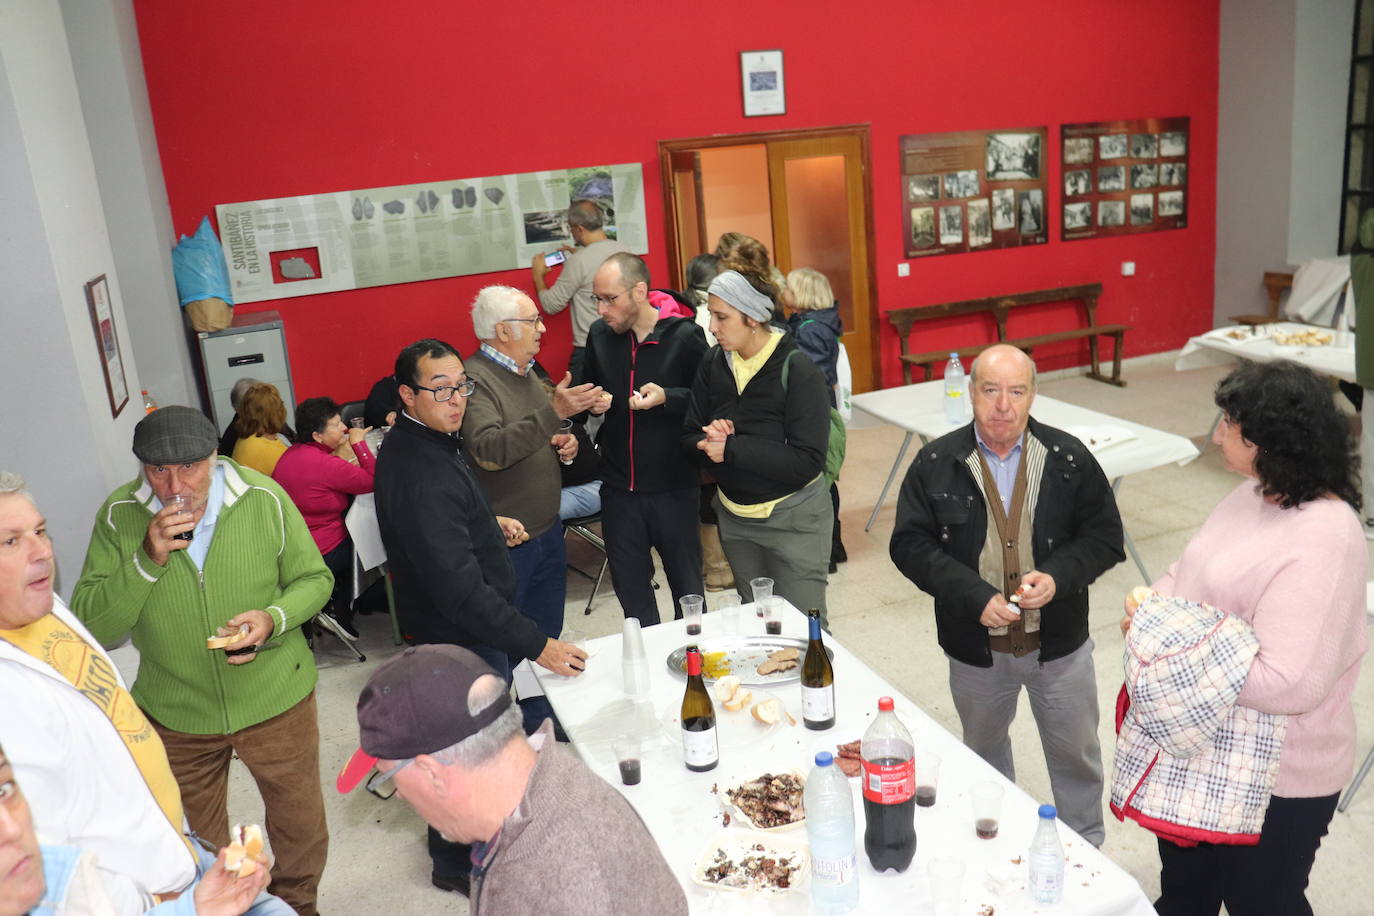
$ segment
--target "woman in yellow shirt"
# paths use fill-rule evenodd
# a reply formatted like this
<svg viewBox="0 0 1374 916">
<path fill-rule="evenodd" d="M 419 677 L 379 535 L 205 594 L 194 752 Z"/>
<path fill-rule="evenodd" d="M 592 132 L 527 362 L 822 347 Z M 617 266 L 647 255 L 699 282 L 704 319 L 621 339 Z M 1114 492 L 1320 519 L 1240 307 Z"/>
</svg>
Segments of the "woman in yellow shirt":
<svg viewBox="0 0 1374 916">
<path fill-rule="evenodd" d="M 272 384 L 260 383 L 249 388 L 241 400 L 236 427 L 239 438 L 231 457 L 239 464 L 270 476 L 288 445 L 279 436 L 286 422 L 286 409 L 276 389 Z"/>
</svg>

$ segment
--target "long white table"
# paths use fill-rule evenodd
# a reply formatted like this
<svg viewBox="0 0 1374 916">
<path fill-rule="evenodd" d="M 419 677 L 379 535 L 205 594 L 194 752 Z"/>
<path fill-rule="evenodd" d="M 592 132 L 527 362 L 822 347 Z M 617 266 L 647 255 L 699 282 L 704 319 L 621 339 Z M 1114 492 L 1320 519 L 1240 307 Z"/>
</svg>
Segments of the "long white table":
<svg viewBox="0 0 1374 916">
<path fill-rule="evenodd" d="M 1035 398 L 1031 412 L 1036 420 L 1079 436 L 1093 453 L 1116 492 L 1125 476 L 1174 463 L 1184 464 L 1198 456 L 1199 450 L 1186 438 L 1038 394 Z M 905 459 L 914 436 L 919 436 L 924 444 L 955 429 L 943 413 L 943 380 L 937 380 L 865 393 L 853 396 L 853 406 L 881 421 L 904 429 L 905 436 L 864 530 L 871 528 Z M 1133 542 L 1123 520 L 1125 545 L 1147 583 L 1153 581 Z M 1094 437 L 1099 433 L 1104 444 L 1101 448 L 1091 444 L 1085 436 Z"/>
<path fill-rule="evenodd" d="M 1289 332 L 1314 329 L 1311 325 L 1283 322 L 1255 327 L 1256 334 L 1238 339 L 1231 332 L 1244 333 L 1247 329 L 1241 325 L 1217 328 L 1189 340 L 1176 358 L 1175 367 L 1179 371 L 1214 365 L 1223 365 L 1241 358 L 1258 362 L 1286 361 L 1306 366 L 1319 373 L 1351 382 L 1355 382 L 1355 359 L 1353 334 L 1343 333 L 1331 345 L 1312 347 L 1283 346 L 1276 344 L 1270 336 L 1274 330 Z M 1330 332 L 1329 328 L 1314 328 Z"/>
<path fill-rule="evenodd" d="M 864 814 L 857 779 L 850 781 L 854 790 L 861 912 L 928 913 L 931 901 L 927 867 L 933 857 L 956 857 L 966 864 L 959 914 L 971 914 L 988 904 L 1001 916 L 1047 912 L 1033 903 L 1026 887 L 1025 866 L 1011 863 L 1026 854 L 1036 825 L 1036 801 L 1012 784 L 831 637 L 836 679 L 837 725 L 818 733 L 800 725 L 800 691 L 797 682 L 767 688 L 799 722 L 768 727 L 754 722 L 747 710 L 728 712 L 716 705 L 722 757 L 716 770 L 694 774 L 684 767 L 676 717 L 686 680 L 669 672 L 664 661 L 671 651 L 689 642 L 681 620 L 644 629 L 643 637 L 650 664 L 651 699 L 635 706 L 622 692 L 620 635 L 593 640 L 586 673 L 567 679 L 536 668 L 546 694 L 581 757 L 596 772 L 619 789 L 640 814 L 685 889 L 692 913 L 809 913 L 809 886 L 769 903 L 735 892 L 703 888 L 691 880 L 691 865 L 722 828 L 721 806 L 712 787 L 724 788 L 766 772 L 810 771 L 815 753 L 861 737 L 875 713 L 878 696 L 891 696 L 918 749 L 933 750 L 943 757 L 936 806 L 916 809 L 917 852 L 912 865 L 903 874 L 874 872 L 863 851 Z M 1065 900 L 1053 911 L 1064 916 L 1152 915 L 1153 911 L 1135 879 L 1060 822 L 1059 828 L 1067 859 Z M 998 838 L 980 841 L 973 830 L 969 787 L 983 780 L 995 780 L 1006 788 Z M 641 758 L 643 782 L 623 787 L 610 743 L 630 728 L 648 735 Z M 791 608 L 784 616 L 784 635 L 805 637 L 805 617 Z M 722 617 L 715 610 L 706 614 L 701 640 L 724 633 Z M 747 604 L 740 615 L 744 634 L 762 634 L 762 623 Z M 985 881 L 989 868 L 1015 880 L 1001 894 L 990 890 Z M 805 845 L 804 825 L 784 833 Z M 594 821 L 589 823 L 588 841 L 596 838 Z"/>
</svg>

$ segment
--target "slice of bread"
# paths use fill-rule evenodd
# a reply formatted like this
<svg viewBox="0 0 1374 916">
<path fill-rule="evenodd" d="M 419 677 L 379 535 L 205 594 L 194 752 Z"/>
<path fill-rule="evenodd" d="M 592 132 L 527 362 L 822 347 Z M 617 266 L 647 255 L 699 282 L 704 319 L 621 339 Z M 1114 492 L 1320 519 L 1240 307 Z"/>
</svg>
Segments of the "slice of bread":
<svg viewBox="0 0 1374 916">
<path fill-rule="evenodd" d="M 263 851 L 263 836 L 261 826 L 251 824 L 245 826 L 235 825 L 231 833 L 232 841 L 226 849 L 225 867 L 226 871 L 235 872 L 241 878 L 253 874 L 258 868 L 257 856 Z"/>
<path fill-rule="evenodd" d="M 725 675 L 718 679 L 714 687 L 714 691 L 718 700 L 723 703 L 728 703 L 739 689 L 741 685 L 741 680 L 738 676 L 730 675 Z"/>
<path fill-rule="evenodd" d="M 771 698 L 754 705 L 751 710 L 751 715 L 758 721 L 767 725 L 775 724 L 779 720 L 781 707 L 780 701 L 775 698 Z"/>
<path fill-rule="evenodd" d="M 752 700 L 752 695 L 751 691 L 742 687 L 735 691 L 731 698 L 722 701 L 723 707 L 729 711 L 738 711 L 744 708 Z"/>
</svg>

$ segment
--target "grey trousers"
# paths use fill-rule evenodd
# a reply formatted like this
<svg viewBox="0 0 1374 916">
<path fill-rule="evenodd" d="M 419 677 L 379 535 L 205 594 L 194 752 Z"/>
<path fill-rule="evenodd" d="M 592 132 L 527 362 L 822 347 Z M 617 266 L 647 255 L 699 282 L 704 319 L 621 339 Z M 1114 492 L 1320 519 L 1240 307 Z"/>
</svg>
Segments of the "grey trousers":
<svg viewBox="0 0 1374 916">
<path fill-rule="evenodd" d="M 1009 653 L 993 652 L 993 668 L 970 666 L 949 657 L 951 692 L 963 728 L 963 742 L 1014 783 L 1015 774 L 1009 728 L 1015 714 L 1021 687 L 1026 688 L 1042 743 L 1058 816 L 1096 847 L 1106 840 L 1102 804 L 1104 785 L 1100 746 L 1097 730 L 1099 715 L 1091 638 L 1069 655 L 1041 665 L 1038 651 L 1017 659 Z"/>
<path fill-rule="evenodd" d="M 828 626 L 827 606 L 825 600 L 833 523 L 833 512 L 827 483 L 823 475 L 779 503 L 768 519 L 740 518 L 722 507 L 718 497 L 712 502 L 717 513 L 720 537 L 742 601 L 753 601 L 749 581 L 759 576 L 774 579 L 774 592 L 803 612 L 811 608 L 820 609 L 822 622 Z"/>
</svg>

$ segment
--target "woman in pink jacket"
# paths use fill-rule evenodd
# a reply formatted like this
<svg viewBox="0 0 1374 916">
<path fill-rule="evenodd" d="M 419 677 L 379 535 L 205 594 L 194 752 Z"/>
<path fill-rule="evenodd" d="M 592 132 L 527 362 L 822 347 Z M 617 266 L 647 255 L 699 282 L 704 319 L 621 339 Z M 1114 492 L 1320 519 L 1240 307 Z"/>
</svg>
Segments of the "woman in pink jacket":
<svg viewBox="0 0 1374 916">
<path fill-rule="evenodd" d="M 1179 845 L 1160 838 L 1161 896 L 1154 906 L 1160 914 L 1217 914 L 1223 902 L 1230 914 L 1312 914 L 1304 893 L 1315 856 L 1354 764 L 1356 729 L 1351 700 L 1366 647 L 1365 596 L 1367 545 L 1362 530 L 1354 444 L 1345 418 L 1335 407 L 1329 389 L 1310 370 L 1290 363 L 1247 363 L 1221 381 L 1214 398 L 1223 415 L 1213 436 L 1228 468 L 1248 479 L 1221 500 L 1165 576 L 1152 586 L 1158 592 L 1209 604 L 1250 624 L 1260 644 L 1236 704 L 1289 718 L 1277 775 L 1257 845 Z M 1129 627 L 1133 606 L 1129 602 L 1122 630 Z"/>
<path fill-rule="evenodd" d="M 306 521 L 326 564 L 334 575 L 335 583 L 328 614 L 354 639 L 358 635 L 352 623 L 351 595 L 353 544 L 344 523 L 344 516 L 354 495 L 373 492 L 375 459 L 364 440 L 367 429 L 347 428 L 340 417 L 340 405 L 326 397 L 316 397 L 302 402 L 296 409 L 296 444 L 287 449 L 278 461 L 272 475 L 292 499 Z M 351 448 L 357 464 L 336 455 L 346 442 Z"/>
</svg>

